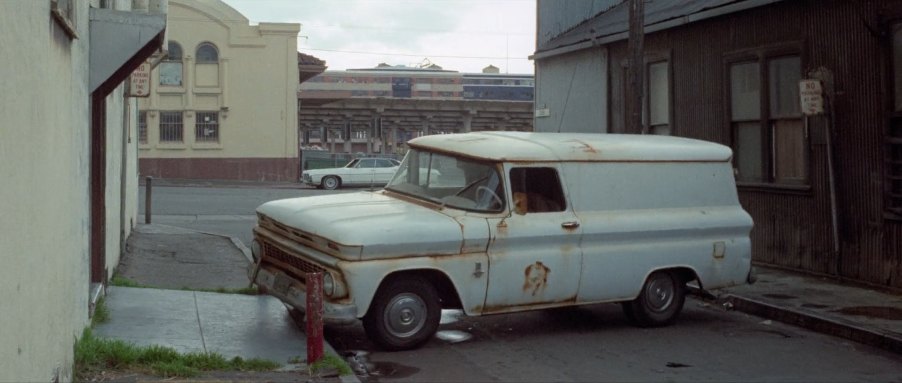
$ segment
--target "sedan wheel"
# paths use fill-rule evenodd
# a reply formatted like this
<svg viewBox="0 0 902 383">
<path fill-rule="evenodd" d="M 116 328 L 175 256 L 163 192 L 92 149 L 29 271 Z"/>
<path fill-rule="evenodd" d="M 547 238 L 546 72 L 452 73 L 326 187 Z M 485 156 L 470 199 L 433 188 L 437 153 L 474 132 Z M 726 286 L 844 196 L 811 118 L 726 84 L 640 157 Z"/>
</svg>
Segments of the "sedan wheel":
<svg viewBox="0 0 902 383">
<path fill-rule="evenodd" d="M 323 178 L 321 184 L 323 188 L 329 190 L 334 190 L 340 187 L 340 181 L 337 177 L 333 176 L 328 176 Z"/>
</svg>

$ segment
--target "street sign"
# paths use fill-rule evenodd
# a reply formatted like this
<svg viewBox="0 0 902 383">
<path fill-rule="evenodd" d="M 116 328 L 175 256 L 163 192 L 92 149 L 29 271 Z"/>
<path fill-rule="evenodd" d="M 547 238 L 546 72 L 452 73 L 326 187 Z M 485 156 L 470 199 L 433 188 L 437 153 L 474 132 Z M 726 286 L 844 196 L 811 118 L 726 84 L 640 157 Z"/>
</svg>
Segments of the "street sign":
<svg viewBox="0 0 902 383">
<path fill-rule="evenodd" d="M 824 113 L 824 103 L 822 86 L 820 80 L 808 79 L 799 81 L 799 93 L 801 104 L 801 110 L 804 115 L 818 115 Z"/>
<path fill-rule="evenodd" d="M 130 78 L 129 97 L 148 97 L 150 89 L 151 66 L 149 62 L 144 62 L 131 74 Z"/>
</svg>

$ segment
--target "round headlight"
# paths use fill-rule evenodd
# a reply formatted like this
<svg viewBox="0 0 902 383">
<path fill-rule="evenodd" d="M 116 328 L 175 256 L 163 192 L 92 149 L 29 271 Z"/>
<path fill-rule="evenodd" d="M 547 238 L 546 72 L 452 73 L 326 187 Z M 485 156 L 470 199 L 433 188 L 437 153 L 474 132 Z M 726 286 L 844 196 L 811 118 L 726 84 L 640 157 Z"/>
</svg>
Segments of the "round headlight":
<svg viewBox="0 0 902 383">
<path fill-rule="evenodd" d="M 256 239 L 252 241 L 251 247 L 252 257 L 255 263 L 259 261 L 262 256 L 262 248 L 259 242 Z"/>
<path fill-rule="evenodd" d="M 325 271 L 323 278 L 323 292 L 325 296 L 331 297 L 335 292 L 335 286 L 334 279 L 331 273 Z"/>
</svg>

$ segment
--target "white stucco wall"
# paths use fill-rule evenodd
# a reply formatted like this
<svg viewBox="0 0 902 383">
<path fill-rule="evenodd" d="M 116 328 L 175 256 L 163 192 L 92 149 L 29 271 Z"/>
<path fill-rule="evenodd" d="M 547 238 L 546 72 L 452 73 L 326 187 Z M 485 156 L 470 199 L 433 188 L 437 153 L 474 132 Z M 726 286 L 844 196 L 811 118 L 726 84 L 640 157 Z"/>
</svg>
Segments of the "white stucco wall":
<svg viewBox="0 0 902 383">
<path fill-rule="evenodd" d="M 124 242 L 137 220 L 138 177 L 137 172 L 137 147 L 135 141 L 137 121 L 136 116 L 136 99 L 124 97 L 126 85 L 121 85 L 107 97 L 106 168 L 107 183 L 105 187 L 106 213 L 105 268 L 111 277 L 124 251 Z"/>
<path fill-rule="evenodd" d="M 139 146 L 141 158 L 298 158 L 297 103 L 298 70 L 297 65 L 297 36 L 301 25 L 286 23 L 261 23 L 252 27 L 244 16 L 219 0 L 205 1 L 169 0 L 168 39 L 181 45 L 183 52 L 183 87 L 163 87 L 159 85 L 159 68 L 152 73 L 151 97 L 139 101 L 139 108 L 148 112 L 148 142 Z M 219 113 L 219 143 L 195 143 L 195 111 L 220 111 L 228 107 L 228 112 Z M 166 111 L 186 111 L 183 115 L 183 144 L 159 143 L 159 112 Z M 204 82 L 211 82 L 210 75 L 196 65 L 195 50 L 203 42 L 213 43 L 219 51 L 219 73 L 218 86 L 202 86 Z"/>
<path fill-rule="evenodd" d="M 87 6 L 79 7 L 75 18 L 80 38 L 72 41 L 50 17 L 50 1 L 0 0 L 0 74 L 6 91 L 0 93 L 0 177 L 4 181 L 0 193 L 0 232 L 2 236 L 0 251 L 5 264 L 0 270 L 0 316 L 0 381 L 50 381 L 58 374 L 65 378 L 70 375 L 74 340 L 88 323 L 89 217 L 89 123 Z"/>
<path fill-rule="evenodd" d="M 67 381 L 72 379 L 73 344 L 89 323 L 90 255 L 90 155 L 89 30 L 89 4 L 97 5 L 95 1 L 76 1 L 74 19 L 79 38 L 71 39 L 50 15 L 50 1 L 4 0 L 0 2 L 0 75 L 6 92 L 0 92 L 0 179 L 4 180 L 0 193 L 0 258 L 6 263 L 0 270 L 0 312 L 0 381 Z M 123 109 L 127 104 L 137 107 L 134 101 L 124 101 L 121 88 L 107 99 L 107 182 L 105 189 L 107 204 L 106 266 L 109 271 L 118 263 L 120 252 L 120 221 L 128 234 L 137 212 L 137 149 L 134 143 L 127 147 L 125 203 L 121 199 L 122 139 L 127 126 L 134 136 L 135 123 L 125 124 Z M 120 206 L 126 207 L 123 221 Z"/>
<path fill-rule="evenodd" d="M 536 61 L 535 110 L 546 109 L 551 113 L 548 117 L 536 117 L 534 121 L 535 132 L 563 132 L 608 133 L 608 54 L 604 48 L 588 49 Z"/>
</svg>

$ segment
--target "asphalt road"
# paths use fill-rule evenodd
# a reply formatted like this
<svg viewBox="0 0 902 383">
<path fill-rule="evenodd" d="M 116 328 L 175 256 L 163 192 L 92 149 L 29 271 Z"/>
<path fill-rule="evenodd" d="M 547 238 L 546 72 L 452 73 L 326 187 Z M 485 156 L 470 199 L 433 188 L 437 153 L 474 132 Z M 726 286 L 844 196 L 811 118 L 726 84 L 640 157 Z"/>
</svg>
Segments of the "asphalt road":
<svg viewBox="0 0 902 383">
<path fill-rule="evenodd" d="M 678 381 L 755 382 L 902 382 L 902 357 L 840 338 L 820 334 L 709 305 L 690 298 L 680 319 L 673 327 L 642 329 L 629 325 L 616 304 L 606 304 L 576 308 L 470 318 L 448 310 L 436 337 L 419 350 L 393 353 L 382 352 L 367 340 L 361 325 L 327 327 L 326 335 L 331 345 L 346 355 L 364 382 L 479 381 L 533 382 L 570 381 L 666 382 Z M 280 189 L 261 187 L 154 187 L 153 222 L 232 236 L 247 244 L 254 224 L 254 209 L 264 201 L 334 192 L 311 189 Z"/>
<path fill-rule="evenodd" d="M 151 219 L 153 223 L 169 225 L 238 238 L 244 245 L 249 245 L 252 239 L 252 231 L 256 220 L 255 209 L 263 203 L 274 200 L 331 193 L 342 193 L 360 191 L 369 189 L 344 189 L 337 191 L 325 191 L 313 188 L 276 188 L 237 186 L 211 187 L 153 186 L 151 193 Z M 139 192 L 139 222 L 144 223 L 145 201 L 145 187 L 140 187 Z"/>
</svg>

